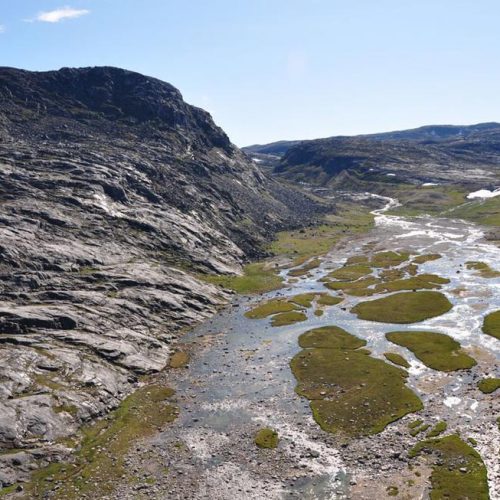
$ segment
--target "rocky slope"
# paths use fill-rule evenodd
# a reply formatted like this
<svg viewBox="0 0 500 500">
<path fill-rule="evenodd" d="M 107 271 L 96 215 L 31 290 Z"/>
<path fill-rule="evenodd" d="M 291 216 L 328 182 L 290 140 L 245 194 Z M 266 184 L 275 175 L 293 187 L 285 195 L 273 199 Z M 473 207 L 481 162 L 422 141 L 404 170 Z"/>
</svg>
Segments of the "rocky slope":
<svg viewBox="0 0 500 500">
<path fill-rule="evenodd" d="M 36 73 L 0 67 L 0 447 L 11 452 L 0 454 L 0 484 L 8 485 L 25 476 L 44 458 L 66 452 L 60 442 L 83 423 L 114 408 L 137 384 L 138 375 L 159 371 L 168 363 L 172 343 L 182 330 L 211 315 L 228 297 L 220 289 L 199 280 L 200 272 L 239 273 L 242 261 L 262 254 L 261 246 L 277 229 L 309 220 L 319 209 L 305 196 L 268 179 L 251 160 L 239 151 L 205 111 L 186 104 L 177 90 L 167 83 L 115 68 L 64 69 L 52 72 Z"/>
<path fill-rule="evenodd" d="M 336 137 L 300 142 L 285 149 L 280 162 L 274 169 L 275 173 L 290 180 L 325 185 L 352 186 L 353 178 L 371 182 L 407 183 L 420 184 L 430 182 L 444 184 L 463 184 L 473 186 L 495 186 L 500 166 L 500 123 L 487 123 L 470 126 L 430 126 L 412 130 L 351 137 Z M 262 147 L 257 153 L 261 155 Z"/>
</svg>

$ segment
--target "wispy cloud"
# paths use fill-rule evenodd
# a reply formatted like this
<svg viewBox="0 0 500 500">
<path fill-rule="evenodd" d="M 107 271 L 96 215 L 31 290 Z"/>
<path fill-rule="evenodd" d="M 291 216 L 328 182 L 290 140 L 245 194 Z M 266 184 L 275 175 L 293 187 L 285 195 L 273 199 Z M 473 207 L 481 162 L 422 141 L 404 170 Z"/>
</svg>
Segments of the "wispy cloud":
<svg viewBox="0 0 500 500">
<path fill-rule="evenodd" d="M 50 11 L 45 11 L 38 13 L 34 19 L 30 19 L 29 22 L 40 21 L 38 22 L 57 23 L 66 19 L 72 19 L 80 17 L 86 15 L 90 13 L 90 11 L 85 9 L 77 9 L 70 7 L 64 7 Z"/>
<path fill-rule="evenodd" d="M 6 29 L 4 25 L 0 24 L 0 34 L 4 33 Z"/>
</svg>

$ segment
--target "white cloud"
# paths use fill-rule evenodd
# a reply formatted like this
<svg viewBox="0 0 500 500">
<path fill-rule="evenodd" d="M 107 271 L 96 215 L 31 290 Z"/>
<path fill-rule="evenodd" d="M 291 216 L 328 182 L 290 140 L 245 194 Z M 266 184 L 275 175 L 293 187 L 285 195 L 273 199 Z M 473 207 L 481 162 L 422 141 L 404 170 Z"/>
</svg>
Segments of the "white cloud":
<svg viewBox="0 0 500 500">
<path fill-rule="evenodd" d="M 0 24 L 0 34 L 4 33 L 5 31 L 5 26 Z"/>
<path fill-rule="evenodd" d="M 65 19 L 71 19 L 80 17 L 90 13 L 90 11 L 85 9 L 76 9 L 69 7 L 64 7 L 54 10 L 41 12 L 33 19 L 36 21 L 52 23 L 57 23 Z"/>
</svg>

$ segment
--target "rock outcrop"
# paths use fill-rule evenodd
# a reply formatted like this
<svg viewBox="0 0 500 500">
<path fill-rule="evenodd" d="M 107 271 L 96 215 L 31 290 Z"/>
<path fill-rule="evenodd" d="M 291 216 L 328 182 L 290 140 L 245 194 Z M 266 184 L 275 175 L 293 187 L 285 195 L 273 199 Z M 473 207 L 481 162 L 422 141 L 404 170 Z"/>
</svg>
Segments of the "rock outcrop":
<svg viewBox="0 0 500 500">
<path fill-rule="evenodd" d="M 172 343 L 182 330 L 211 315 L 228 297 L 226 292 L 199 279 L 201 273 L 239 273 L 244 260 L 262 255 L 262 245 L 276 230 L 308 220 L 319 209 L 302 194 L 267 178 L 228 138 L 205 111 L 186 104 L 175 87 L 158 80 L 115 68 L 64 69 L 52 72 L 34 73 L 8 68 L 0 68 L 0 358 L 0 447 L 20 451 L 0 456 L 0 483 L 7 485 L 28 474 L 40 456 L 59 456 L 63 447 L 59 443 L 81 424 L 114 408 L 137 384 L 138 375 L 159 371 L 167 364 Z"/>
</svg>

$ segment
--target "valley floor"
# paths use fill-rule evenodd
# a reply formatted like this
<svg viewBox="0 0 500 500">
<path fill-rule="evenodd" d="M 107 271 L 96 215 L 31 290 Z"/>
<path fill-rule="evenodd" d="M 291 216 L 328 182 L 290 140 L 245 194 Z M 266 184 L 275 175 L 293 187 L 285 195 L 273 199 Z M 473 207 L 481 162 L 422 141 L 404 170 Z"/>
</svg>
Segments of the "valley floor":
<svg viewBox="0 0 500 500">
<path fill-rule="evenodd" d="M 476 449 L 486 467 L 490 499 L 500 498 L 500 468 L 499 463 L 500 431 L 496 419 L 500 411 L 499 397 L 481 392 L 476 385 L 484 377 L 499 377 L 500 341 L 480 330 L 485 315 L 500 308 L 500 277 L 494 273 L 488 277 L 466 262 L 475 261 L 494 267 L 500 262 L 500 248 L 484 240 L 481 228 L 470 223 L 426 216 L 411 219 L 386 215 L 383 209 L 374 212 L 376 225 L 371 231 L 344 238 L 304 274 L 295 268 L 282 269 L 283 289 L 256 296 L 240 296 L 220 313 L 183 337 L 175 369 L 163 373 L 155 382 L 175 389 L 174 403 L 179 407 L 179 418 L 166 426 L 162 423 L 133 445 L 124 458 L 122 478 L 114 479 L 112 494 L 101 491 L 94 478 L 61 482 L 48 495 L 58 498 L 153 498 L 234 500 L 288 498 L 315 499 L 378 499 L 393 497 L 404 499 L 428 498 L 432 488 L 436 489 L 436 464 L 425 455 L 412 458 L 411 450 L 441 421 L 448 425 L 440 437 L 458 434 L 473 455 Z M 301 351 L 297 338 L 308 330 L 328 326 L 337 326 L 365 341 L 371 357 L 384 360 L 384 352 L 400 354 L 409 363 L 407 385 L 421 400 L 424 408 L 397 419 L 379 433 L 356 436 L 324 432 L 314 420 L 308 400 L 295 392 L 297 381 L 290 368 L 291 359 Z M 325 293 L 329 273 L 344 266 L 347 259 L 362 261 L 381 252 L 396 251 L 409 254 L 408 261 L 390 266 L 394 272 L 419 256 L 434 255 L 440 257 L 419 263 L 419 273 L 436 275 L 448 282 L 440 289 L 453 306 L 448 312 L 413 324 L 393 324 L 361 319 L 351 311 L 352 307 L 373 297 L 338 292 L 344 301 L 337 305 L 318 305 L 318 294 Z M 461 344 L 462 352 L 477 362 L 467 369 L 435 371 L 410 351 L 387 340 L 384 334 L 396 330 L 405 332 L 428 331 L 444 333 Z M 306 320 L 273 327 L 268 317 L 252 319 L 244 315 L 263 300 L 294 297 L 306 293 L 317 297 L 300 309 Z M 255 443 L 255 434 L 265 427 L 278 432 L 279 442 L 276 448 L 260 448 Z M 462 475 L 468 478 L 469 471 L 462 467 Z M 374 298 L 385 296 L 377 291 Z"/>
</svg>

